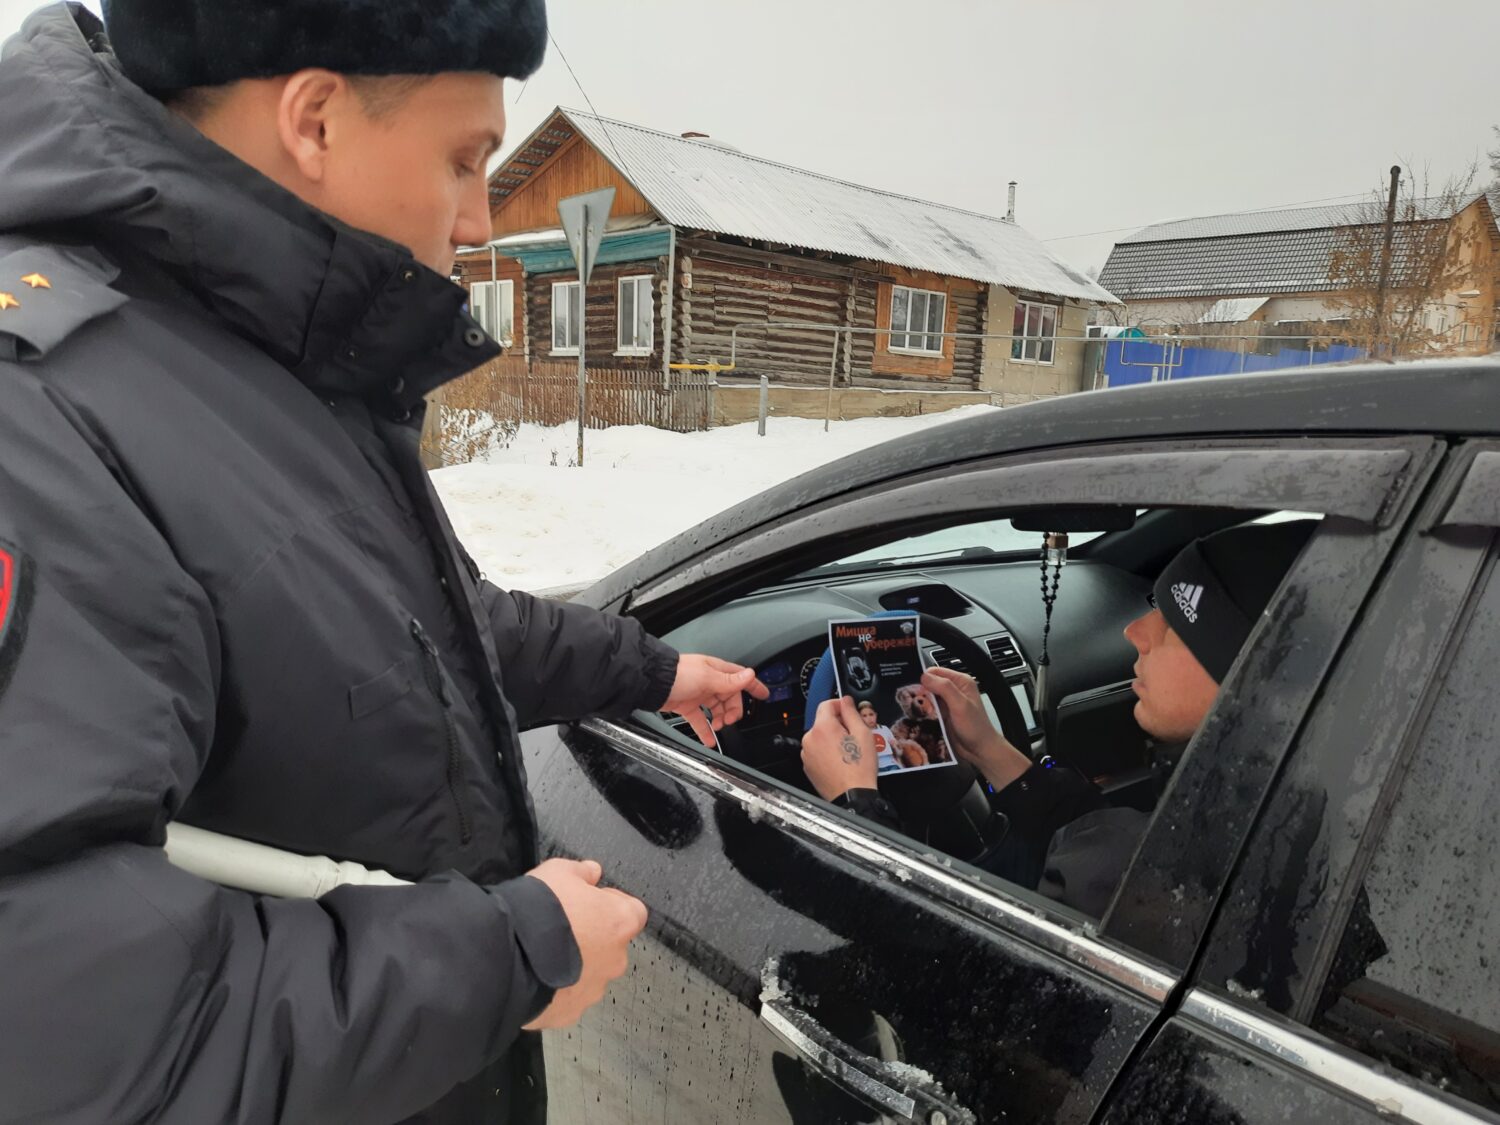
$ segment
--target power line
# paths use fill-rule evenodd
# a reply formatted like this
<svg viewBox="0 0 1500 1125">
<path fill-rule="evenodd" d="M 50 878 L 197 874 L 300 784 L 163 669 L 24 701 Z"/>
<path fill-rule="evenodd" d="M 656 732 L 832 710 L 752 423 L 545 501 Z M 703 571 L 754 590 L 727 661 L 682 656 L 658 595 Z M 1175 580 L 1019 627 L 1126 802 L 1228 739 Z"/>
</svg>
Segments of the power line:
<svg viewBox="0 0 1500 1125">
<path fill-rule="evenodd" d="M 1368 193 L 1358 192 L 1344 195 L 1284 203 L 1226 213 L 1223 215 L 1247 215 L 1318 203 L 1331 202 L 1365 197 Z M 1126 226 L 1065 236 L 1058 236 L 1040 240 L 1044 242 L 1067 240 L 1142 229 L 1150 223 L 1137 223 Z"/>
<path fill-rule="evenodd" d="M 549 27 L 549 40 L 568 70 L 574 82 L 596 119 L 603 120 L 573 69 L 555 36 Z M 619 167 L 622 174 L 629 175 L 626 163 L 614 139 L 612 130 L 607 126 L 603 129 L 619 163 Z"/>
</svg>

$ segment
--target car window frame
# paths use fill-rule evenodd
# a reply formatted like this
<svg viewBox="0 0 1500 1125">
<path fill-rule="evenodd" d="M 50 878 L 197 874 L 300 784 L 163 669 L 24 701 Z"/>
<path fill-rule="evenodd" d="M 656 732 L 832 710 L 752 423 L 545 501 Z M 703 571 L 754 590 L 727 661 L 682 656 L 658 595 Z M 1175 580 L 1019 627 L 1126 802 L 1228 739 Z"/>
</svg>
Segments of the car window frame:
<svg viewBox="0 0 1500 1125">
<path fill-rule="evenodd" d="M 847 534 L 876 512 L 877 528 L 910 528 L 909 505 L 922 506 L 934 518 L 952 523 L 972 514 L 996 511 L 996 494 L 1004 496 L 1004 508 L 1064 503 L 1098 503 L 1102 493 L 1139 506 L 1177 505 L 1256 510 L 1279 508 L 1336 512 L 1386 529 L 1401 514 L 1410 489 L 1430 471 L 1436 442 L 1424 436 L 1248 435 L 1240 438 L 1172 438 L 1078 446 L 1006 456 L 886 481 L 839 499 L 792 512 L 707 549 L 685 567 L 681 581 L 658 580 L 630 598 L 630 613 L 659 635 L 712 603 L 720 604 L 769 579 L 777 564 L 792 573 L 799 565 L 788 561 L 798 543 L 834 541 L 848 548 Z M 986 881 L 975 900 L 976 884 L 924 859 L 913 842 L 897 838 L 915 872 L 919 868 L 948 894 L 962 887 L 957 906 L 970 911 L 986 900 L 1022 929 L 1043 928 L 1032 936 L 1063 955 L 1088 964 L 1126 955 L 1126 975 L 1136 980 L 1173 963 L 1135 942 L 1096 941 L 1095 923 L 1040 895 Z M 750 785 L 741 795 L 781 784 L 732 759 L 714 760 L 699 747 L 670 747 L 643 734 L 627 724 L 603 723 L 594 730 L 616 744 L 653 745 L 658 767 L 698 774 L 706 762 L 718 784 Z M 786 795 L 846 842 L 851 831 L 868 847 L 881 833 L 804 793 L 787 788 Z M 1217 878 L 1228 879 L 1230 863 L 1226 858 Z M 1184 957 L 1173 966 L 1178 973 L 1188 964 Z"/>
<path fill-rule="evenodd" d="M 1402 1105 L 1402 1115 L 1423 1123 L 1500 1121 L 1500 1116 L 1323 1033 L 1316 1026 L 1317 1007 L 1332 972 L 1370 863 L 1384 838 L 1406 772 L 1417 751 L 1470 623 L 1468 611 L 1500 565 L 1500 442 L 1479 440 L 1456 444 L 1397 545 L 1385 574 L 1326 687 L 1327 697 L 1312 709 L 1244 850 L 1244 857 L 1193 974 L 1182 1012 L 1250 1048 L 1371 1104 L 1382 1097 Z M 1277 802 L 1320 791 L 1334 810 L 1319 838 L 1328 840 L 1329 854 L 1282 840 L 1286 823 L 1271 813 Z M 1249 918 L 1272 932 L 1282 914 L 1297 923 L 1270 940 L 1282 943 L 1278 975 L 1258 975 L 1249 967 L 1267 963 L 1265 943 L 1250 931 Z M 1421 670 L 1418 681 L 1397 692 L 1375 675 L 1393 645 L 1401 645 L 1406 665 Z M 1272 859 L 1279 847 L 1286 862 L 1307 868 L 1319 891 L 1278 907 L 1277 896 L 1297 893 L 1285 867 Z"/>
<path fill-rule="evenodd" d="M 1436 438 L 1422 438 L 1423 452 L 1415 456 L 1379 517 L 1369 524 L 1330 512 L 1308 544 L 1277 598 L 1260 618 L 1220 690 L 1214 710 L 1191 741 L 1101 923 L 1101 933 L 1185 972 L 1192 964 L 1210 928 L 1234 866 L 1258 819 L 1301 724 L 1337 659 L 1341 647 L 1447 450 Z M 1178 790 L 1207 796 L 1199 804 L 1171 799 Z"/>
<path fill-rule="evenodd" d="M 1319 900 L 1300 912 L 1298 942 L 1316 943 L 1307 968 L 1288 977 L 1284 999 L 1271 987 L 1267 1007 L 1305 1024 L 1316 1004 L 1354 899 L 1347 886 L 1381 836 L 1393 797 L 1392 774 L 1414 750 L 1414 742 L 1442 685 L 1444 654 L 1453 652 L 1462 635 L 1462 610 L 1482 572 L 1491 528 L 1476 533 L 1472 524 L 1449 519 L 1478 454 L 1500 449 L 1499 443 L 1467 443 L 1452 454 L 1423 509 L 1406 530 L 1362 622 L 1350 636 L 1337 671 L 1326 681 L 1327 700 L 1313 709 L 1288 756 L 1266 808 L 1300 790 L 1325 790 L 1344 812 L 1338 826 L 1343 852 L 1328 859 Z M 1200 983 L 1226 989 L 1234 968 L 1260 959 L 1244 936 L 1247 919 L 1267 915 L 1271 894 L 1288 880 L 1271 859 L 1273 826 L 1263 815 L 1252 832 L 1233 896 L 1214 923 L 1215 933 L 1196 975 Z M 1381 690 L 1375 675 L 1392 643 L 1400 643 L 1409 660 L 1426 673 L 1413 695 Z M 1237 991 L 1267 993 L 1271 981 L 1241 976 Z M 1365 684 L 1365 696 L 1344 693 Z"/>
<path fill-rule="evenodd" d="M 891 538 L 893 528 L 907 535 L 1012 509 L 1115 503 L 1147 507 L 1315 510 L 1385 524 L 1416 463 L 1429 455 L 1431 439 L 1400 436 L 1255 435 L 1238 438 L 1158 438 L 1028 450 L 889 479 L 764 520 L 706 547 L 670 574 L 656 576 L 627 591 L 614 608 L 641 618 L 658 634 L 749 590 Z M 1063 489 L 1055 476 L 1085 458 L 1095 470 L 1086 483 Z M 1129 493 L 1123 486 L 1145 472 L 1150 486 Z M 811 543 L 816 561 L 805 561 Z"/>
</svg>

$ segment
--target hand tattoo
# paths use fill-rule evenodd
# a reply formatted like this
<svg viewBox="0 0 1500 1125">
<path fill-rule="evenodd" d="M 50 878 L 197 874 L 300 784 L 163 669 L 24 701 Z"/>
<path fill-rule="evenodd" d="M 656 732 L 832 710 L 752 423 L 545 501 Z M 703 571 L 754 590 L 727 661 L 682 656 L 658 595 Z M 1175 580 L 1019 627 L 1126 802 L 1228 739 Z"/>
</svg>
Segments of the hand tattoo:
<svg viewBox="0 0 1500 1125">
<path fill-rule="evenodd" d="M 857 742 L 852 735 L 846 735 L 842 738 L 841 749 L 843 761 L 847 764 L 853 764 L 861 761 L 861 750 Z"/>
</svg>

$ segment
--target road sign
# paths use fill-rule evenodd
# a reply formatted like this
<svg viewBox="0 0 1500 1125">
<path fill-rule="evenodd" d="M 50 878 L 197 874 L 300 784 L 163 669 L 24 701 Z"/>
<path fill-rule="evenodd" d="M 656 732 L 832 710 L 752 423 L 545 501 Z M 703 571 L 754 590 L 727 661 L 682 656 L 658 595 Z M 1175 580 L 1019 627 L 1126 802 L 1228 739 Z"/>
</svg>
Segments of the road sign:
<svg viewBox="0 0 1500 1125">
<path fill-rule="evenodd" d="M 564 231 L 579 271 L 580 281 L 586 284 L 597 261 L 606 223 L 615 197 L 615 187 L 609 187 L 561 199 L 558 205 Z"/>
<path fill-rule="evenodd" d="M 585 361 L 587 284 L 599 254 L 605 228 L 615 195 L 615 187 L 609 187 L 561 199 L 558 205 L 564 231 L 578 269 L 579 279 L 578 321 L 577 466 L 582 467 L 584 459 L 584 433 L 586 413 L 586 370 Z"/>
</svg>

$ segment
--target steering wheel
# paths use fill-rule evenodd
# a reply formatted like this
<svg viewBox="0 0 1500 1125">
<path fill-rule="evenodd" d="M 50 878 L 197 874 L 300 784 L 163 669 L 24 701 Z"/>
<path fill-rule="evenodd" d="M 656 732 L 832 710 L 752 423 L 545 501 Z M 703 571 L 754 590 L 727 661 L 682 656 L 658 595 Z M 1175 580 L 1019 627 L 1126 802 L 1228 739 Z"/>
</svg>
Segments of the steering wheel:
<svg viewBox="0 0 1500 1125">
<path fill-rule="evenodd" d="M 989 824 L 990 810 L 975 769 L 962 761 L 953 766 L 939 769 L 890 772 L 880 776 L 876 784 L 900 814 L 907 833 L 962 858 L 980 853 L 994 842 Z M 1005 679 L 980 644 L 947 621 L 929 614 L 917 614 L 923 638 L 936 642 L 961 659 L 994 707 L 1004 738 L 1023 753 L 1030 753 L 1030 734 L 1023 714 Z M 825 650 L 809 681 L 804 729 L 811 729 L 819 704 L 836 696 L 837 684 L 831 649 Z M 912 616 L 909 611 L 883 611 L 874 617 Z"/>
</svg>

